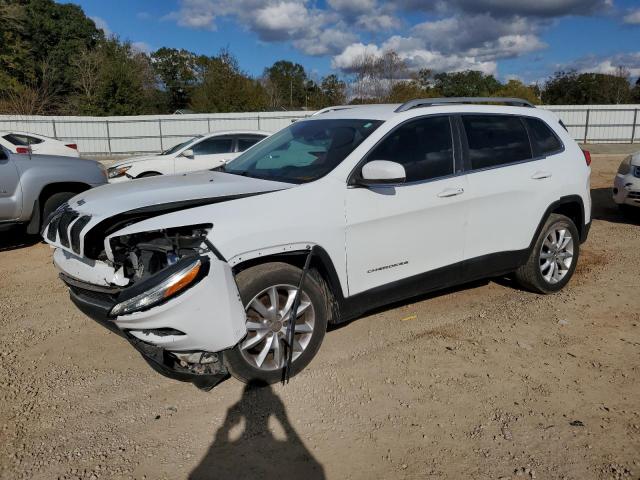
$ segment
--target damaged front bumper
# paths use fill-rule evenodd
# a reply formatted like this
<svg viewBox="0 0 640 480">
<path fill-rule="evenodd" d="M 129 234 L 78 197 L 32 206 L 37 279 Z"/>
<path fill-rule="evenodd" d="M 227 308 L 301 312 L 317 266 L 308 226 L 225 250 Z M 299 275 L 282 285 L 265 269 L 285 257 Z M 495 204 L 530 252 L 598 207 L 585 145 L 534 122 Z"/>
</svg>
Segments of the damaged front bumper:
<svg viewBox="0 0 640 480">
<path fill-rule="evenodd" d="M 208 390 L 229 376 L 223 361 L 224 351 L 235 346 L 246 334 L 244 310 L 230 266 L 213 255 L 201 255 L 200 260 L 204 266 L 199 279 L 178 295 L 162 303 L 142 310 L 120 315 L 113 315 L 114 307 L 122 302 L 135 296 L 155 282 L 161 281 L 163 276 L 157 275 L 149 278 L 142 284 L 124 287 L 99 281 L 95 276 L 97 271 L 108 275 L 108 266 L 102 263 L 96 270 L 96 262 L 57 249 L 54 255 L 54 263 L 60 271 L 60 277 L 69 288 L 71 300 L 84 313 L 110 330 L 127 339 L 154 369 L 167 377 L 182 381 L 190 381 L 200 388 Z M 80 275 L 90 273 L 94 275 L 89 279 Z"/>
</svg>

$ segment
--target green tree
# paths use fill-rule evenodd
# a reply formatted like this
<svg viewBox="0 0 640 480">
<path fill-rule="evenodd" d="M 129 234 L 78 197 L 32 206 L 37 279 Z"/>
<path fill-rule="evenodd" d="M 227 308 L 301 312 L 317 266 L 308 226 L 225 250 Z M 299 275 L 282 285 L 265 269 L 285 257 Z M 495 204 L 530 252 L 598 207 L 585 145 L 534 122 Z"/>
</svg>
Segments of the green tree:
<svg viewBox="0 0 640 480">
<path fill-rule="evenodd" d="M 165 92 L 168 98 L 168 106 L 172 111 L 187 107 L 190 101 L 192 91 L 198 80 L 199 66 L 200 68 L 199 56 L 186 50 L 163 47 L 151 54 L 153 68 L 160 81 Z"/>
<path fill-rule="evenodd" d="M 77 70 L 75 108 L 79 113 L 93 115 L 131 115 L 156 113 L 164 110 L 156 84 L 154 74 L 149 57 L 143 53 L 134 50 L 128 42 L 121 42 L 114 37 L 102 42 L 95 51 L 86 52 L 76 64 Z"/>
<path fill-rule="evenodd" d="M 324 106 L 342 105 L 346 103 L 346 92 L 347 86 L 345 82 L 339 79 L 337 75 L 333 74 L 323 77 L 320 87 L 321 92 L 324 99 Z"/>
<path fill-rule="evenodd" d="M 563 71 L 557 72 L 546 82 L 542 94 L 542 101 L 546 104 L 613 104 L 626 103 L 632 100 L 632 91 L 628 78 L 623 69 L 616 75 L 597 73 L 578 73 L 574 71 L 565 72 Z"/>
<path fill-rule="evenodd" d="M 495 92 L 495 96 L 502 97 L 512 97 L 524 99 L 534 104 L 539 104 L 540 100 L 534 87 L 526 85 L 520 81 L 515 79 L 511 79 L 504 85 L 500 89 Z"/>
<path fill-rule="evenodd" d="M 488 75 L 478 71 L 467 70 L 467 71 L 448 73 L 439 73 L 434 76 L 434 87 L 445 97 L 478 97 L 494 95 L 502 86 L 498 80 L 492 75 Z"/>
<path fill-rule="evenodd" d="M 270 98 L 270 107 L 278 109 L 282 108 L 291 109 L 301 108 L 305 106 L 307 99 L 307 84 L 308 78 L 303 66 L 299 64 L 284 60 L 281 60 L 274 63 L 272 66 L 265 69 L 264 74 L 265 86 Z"/>
<path fill-rule="evenodd" d="M 242 72 L 239 68 L 237 61 L 230 53 L 223 51 L 219 56 L 200 61 L 202 72 L 202 82 L 194 88 L 190 105 L 192 109 L 198 112 L 229 112 L 258 111 L 262 110 L 267 106 L 268 100 L 262 85 Z"/>
</svg>

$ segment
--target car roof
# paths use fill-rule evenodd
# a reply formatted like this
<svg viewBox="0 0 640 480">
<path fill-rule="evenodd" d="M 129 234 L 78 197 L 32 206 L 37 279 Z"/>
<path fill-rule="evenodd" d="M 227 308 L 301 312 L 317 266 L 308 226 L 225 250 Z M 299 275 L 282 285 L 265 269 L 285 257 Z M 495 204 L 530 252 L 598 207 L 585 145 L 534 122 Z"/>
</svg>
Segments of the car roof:
<svg viewBox="0 0 640 480">
<path fill-rule="evenodd" d="M 3 130 L 1 132 L 0 130 L 0 135 L 12 134 L 21 135 L 26 135 L 40 138 L 53 139 L 51 138 L 41 134 L 30 132 L 11 130 L 12 131 L 6 130 L 7 131 Z"/>
<path fill-rule="evenodd" d="M 525 100 L 515 99 L 468 98 L 459 99 L 433 99 L 415 100 L 401 104 L 383 104 L 349 105 L 330 107 L 319 111 L 305 120 L 336 119 L 348 119 L 379 120 L 386 121 L 396 117 L 409 118 L 429 114 L 460 113 L 496 113 L 529 116 L 543 118 L 549 121 L 558 120 L 553 112 L 535 107 Z M 478 103 L 482 101 L 507 101 L 507 105 L 501 105 Z"/>
</svg>

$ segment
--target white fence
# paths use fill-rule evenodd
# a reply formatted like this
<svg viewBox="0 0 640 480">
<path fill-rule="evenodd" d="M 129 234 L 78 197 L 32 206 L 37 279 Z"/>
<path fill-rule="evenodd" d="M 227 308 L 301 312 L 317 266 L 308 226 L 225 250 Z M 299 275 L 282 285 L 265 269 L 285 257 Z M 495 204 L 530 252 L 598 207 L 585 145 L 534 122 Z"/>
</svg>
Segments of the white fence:
<svg viewBox="0 0 640 480">
<path fill-rule="evenodd" d="M 80 152 L 84 155 L 108 155 L 156 153 L 182 142 L 196 135 L 235 129 L 258 130 L 274 132 L 288 125 L 293 121 L 310 115 L 314 112 L 301 111 L 299 112 L 270 112 L 248 113 L 129 116 L 117 117 L 47 116 L 12 116 L 0 115 L 0 131 L 12 130 L 37 133 L 77 144 Z"/>
<path fill-rule="evenodd" d="M 38 133 L 78 144 L 79 150 L 85 155 L 110 155 L 152 153 L 159 152 L 198 134 L 235 129 L 255 129 L 274 132 L 301 118 L 307 117 L 313 113 L 308 111 L 282 112 L 132 116 L 126 117 L 34 116 L 0 116 L 0 131 L 14 130 Z M 640 105 L 602 105 L 572 106 L 544 106 L 540 107 L 553 111 L 559 116 L 575 139 L 584 143 L 627 143 L 640 142 L 640 119 L 638 113 Z"/>
</svg>

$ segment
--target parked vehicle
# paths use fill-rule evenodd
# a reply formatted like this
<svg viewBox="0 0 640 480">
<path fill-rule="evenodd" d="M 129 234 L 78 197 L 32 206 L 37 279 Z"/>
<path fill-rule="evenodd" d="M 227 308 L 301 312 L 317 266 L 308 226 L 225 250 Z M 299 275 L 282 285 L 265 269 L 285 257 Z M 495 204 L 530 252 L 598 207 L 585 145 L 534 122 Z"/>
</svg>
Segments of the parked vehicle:
<svg viewBox="0 0 640 480">
<path fill-rule="evenodd" d="M 521 285 L 540 294 L 562 290 L 572 276 L 591 222 L 590 169 L 586 157 L 552 113 L 516 99 L 425 99 L 398 105 L 346 106 L 326 109 L 307 119 L 292 124 L 215 171 L 147 179 L 133 183 L 104 186 L 78 195 L 51 221 L 43 236 L 55 248 L 54 261 L 70 291 L 71 299 L 82 311 L 128 339 L 159 372 L 209 388 L 230 374 L 243 381 L 278 382 L 292 353 L 291 374 L 301 371 L 318 351 L 327 326 L 354 318 L 371 309 L 423 293 L 480 278 L 513 274 Z M 291 314 L 306 260 L 309 266 L 300 294 L 297 315 Z M 288 325 L 293 329 L 293 342 L 286 342 Z M 475 102 L 502 102 L 508 105 L 480 105 Z"/>
<path fill-rule="evenodd" d="M 640 151 L 626 157 L 624 161 L 620 164 L 618 171 L 615 178 L 612 192 L 614 202 L 625 212 L 629 212 L 632 207 L 640 208 Z"/>
<path fill-rule="evenodd" d="M 95 186 L 106 184 L 106 169 L 96 161 L 61 156 L 18 154 L 13 153 L 0 145 L 0 229 L 19 224 L 27 225 L 27 233 L 34 234 L 39 232 L 42 224 L 58 207 L 77 194 Z"/>
<path fill-rule="evenodd" d="M 24 154 L 57 155 L 55 156 L 79 157 L 77 144 L 73 143 L 66 143 L 50 137 L 32 133 L 13 131 L 4 131 L 0 133 L 0 145 L 13 153 Z"/>
<path fill-rule="evenodd" d="M 218 132 L 206 135 L 199 135 L 182 143 L 176 145 L 158 155 L 131 158 L 121 161 L 109 168 L 108 173 L 110 182 L 115 183 L 135 178 L 191 172 L 215 168 L 234 158 L 247 149 L 271 134 L 267 132 L 247 130 Z"/>
</svg>

